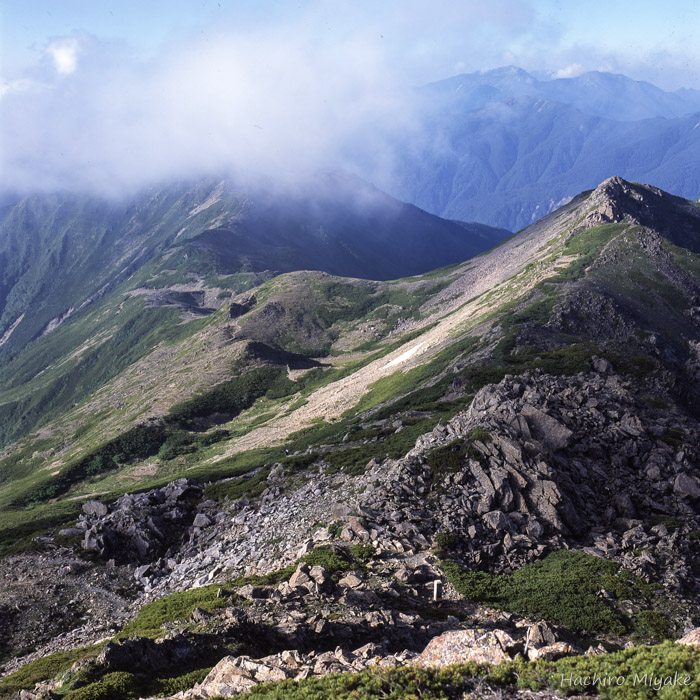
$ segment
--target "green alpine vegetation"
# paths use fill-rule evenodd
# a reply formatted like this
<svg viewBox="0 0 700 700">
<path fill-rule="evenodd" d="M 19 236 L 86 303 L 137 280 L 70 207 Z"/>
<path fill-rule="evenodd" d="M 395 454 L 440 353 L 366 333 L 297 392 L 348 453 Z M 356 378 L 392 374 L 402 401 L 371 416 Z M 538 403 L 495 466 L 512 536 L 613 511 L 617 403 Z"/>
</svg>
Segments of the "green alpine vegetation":
<svg viewBox="0 0 700 700">
<path fill-rule="evenodd" d="M 413 666 L 385 669 L 369 669 L 357 674 L 335 674 L 298 681 L 286 681 L 258 686 L 249 693 L 249 697 L 270 700 L 320 700 L 326 696 L 342 699 L 379 697 L 399 700 L 405 698 L 425 698 L 439 700 L 464 697 L 468 693 L 484 694 L 489 688 L 538 691 L 548 689 L 559 691 L 566 695 L 581 693 L 583 687 L 574 685 L 574 678 L 589 679 L 590 685 L 594 678 L 624 677 L 624 683 L 592 688 L 603 700 L 692 700 L 700 690 L 698 671 L 700 667 L 700 652 L 690 647 L 668 643 L 653 647 L 637 647 L 602 656 L 576 656 L 552 662 L 530 662 L 516 661 L 494 666 L 473 664 L 456 665 L 438 669 L 422 668 Z M 679 677 L 688 684 L 663 686 L 664 679 Z"/>
<path fill-rule="evenodd" d="M 448 579 L 462 595 L 472 600 L 510 612 L 536 617 L 561 624 L 576 632 L 623 634 L 635 624 L 619 608 L 619 601 L 632 600 L 645 606 L 654 603 L 654 593 L 660 586 L 647 583 L 622 568 L 617 563 L 579 552 L 561 550 L 550 554 L 540 561 L 526 565 L 511 574 L 495 575 L 484 572 L 466 571 L 453 561 L 442 561 L 442 567 Z M 641 631 L 662 639 L 669 636 L 670 627 L 662 614 L 649 611 L 639 612 L 637 623 Z M 605 592 L 610 601 L 601 596 L 601 591 Z"/>
</svg>

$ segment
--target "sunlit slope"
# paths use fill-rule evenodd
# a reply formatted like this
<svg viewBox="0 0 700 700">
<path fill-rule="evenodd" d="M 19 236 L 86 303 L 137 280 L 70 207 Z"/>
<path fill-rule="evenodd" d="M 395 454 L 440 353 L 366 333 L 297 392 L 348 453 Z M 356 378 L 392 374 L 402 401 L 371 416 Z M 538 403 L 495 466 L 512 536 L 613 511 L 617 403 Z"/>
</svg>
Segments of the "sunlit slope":
<svg viewBox="0 0 700 700">
<path fill-rule="evenodd" d="M 225 180 L 155 189 L 130 200 L 112 202 L 66 194 L 29 197 L 6 210 L 0 224 L 0 260 L 3 272 L 0 288 L 0 444 L 5 444 L 56 417 L 161 344 L 181 341 L 208 325 L 208 317 L 235 295 L 252 288 L 279 273 L 299 269 L 317 269 L 347 275 L 377 279 L 399 276 L 462 260 L 489 247 L 507 232 L 482 226 L 445 221 L 390 198 L 356 178 L 336 173 L 323 175 L 291 192 L 249 185 L 247 189 Z"/>
</svg>

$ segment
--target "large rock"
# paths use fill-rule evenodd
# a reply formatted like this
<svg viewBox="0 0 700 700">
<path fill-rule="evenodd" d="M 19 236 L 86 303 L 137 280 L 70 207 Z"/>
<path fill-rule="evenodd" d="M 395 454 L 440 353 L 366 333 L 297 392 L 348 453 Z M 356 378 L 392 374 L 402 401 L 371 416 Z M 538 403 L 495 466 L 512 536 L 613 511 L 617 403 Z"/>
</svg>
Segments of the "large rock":
<svg viewBox="0 0 700 700">
<path fill-rule="evenodd" d="M 363 580 L 351 572 L 341 579 L 338 583 L 342 586 L 346 586 L 353 589 L 357 589 L 363 586 Z"/>
<path fill-rule="evenodd" d="M 296 570 L 289 579 L 289 586 L 292 588 L 297 588 L 302 586 L 306 586 L 311 583 L 310 568 L 308 564 L 302 563 L 298 565 Z"/>
<path fill-rule="evenodd" d="M 210 672 L 203 681 L 190 691 L 190 697 L 205 698 L 221 695 L 228 696 L 244 693 L 258 684 L 251 674 L 243 669 L 236 663 L 239 659 L 229 656 L 221 660 Z"/>
<path fill-rule="evenodd" d="M 213 521 L 206 513 L 195 514 L 193 501 L 201 499 L 202 487 L 191 483 L 185 479 L 179 479 L 161 488 L 138 494 L 128 494 L 121 497 L 111 505 L 110 509 L 98 501 L 89 501 L 82 506 L 85 512 L 80 521 L 86 529 L 84 535 L 83 548 L 97 552 L 105 558 L 113 558 L 119 563 L 153 563 L 166 552 L 169 546 L 179 541 L 186 528 L 199 518 L 199 527 L 205 527 L 205 522 L 212 525 Z"/>
<path fill-rule="evenodd" d="M 198 513 L 195 517 L 193 523 L 193 527 L 204 528 L 211 526 L 214 522 L 212 518 L 204 513 Z"/>
<path fill-rule="evenodd" d="M 484 514 L 483 519 L 486 525 L 492 529 L 497 530 L 510 530 L 512 525 L 510 519 L 503 512 L 496 510 L 498 511 L 492 511 Z"/>
<path fill-rule="evenodd" d="M 83 504 L 82 508 L 83 512 L 89 516 L 96 517 L 101 517 L 107 515 L 108 510 L 107 506 L 99 501 L 95 500 L 89 500 Z"/>
<path fill-rule="evenodd" d="M 700 498 L 700 486 L 697 479 L 687 473 L 681 472 L 675 478 L 673 486 L 673 490 L 676 495 L 681 498 L 688 498 L 695 499 Z"/>
<path fill-rule="evenodd" d="M 310 578 L 321 588 L 325 590 L 333 589 L 333 580 L 324 567 L 318 565 L 311 567 L 309 574 Z"/>
<path fill-rule="evenodd" d="M 532 661 L 539 659 L 551 661 L 561 658 L 565 656 L 581 654 L 582 650 L 565 642 L 560 641 L 543 647 L 535 648 L 530 648 L 527 655 L 529 660 Z"/>
<path fill-rule="evenodd" d="M 510 658 L 505 649 L 509 647 L 513 641 L 508 635 L 497 630 L 468 629 L 448 632 L 432 639 L 416 661 L 417 665 L 440 667 L 452 664 L 469 662 L 497 664 Z"/>
<path fill-rule="evenodd" d="M 259 683 L 268 682 L 277 682 L 285 679 L 289 676 L 283 668 L 251 659 L 245 656 L 237 657 L 227 656 L 217 664 L 202 682 L 183 696 L 194 698 L 207 698 L 219 696 L 230 696 L 245 693 Z"/>
<path fill-rule="evenodd" d="M 694 629 L 687 633 L 677 641 L 678 643 L 693 646 L 700 648 L 700 627 Z"/>
<path fill-rule="evenodd" d="M 573 434 L 571 430 L 549 415 L 531 405 L 524 405 L 521 410 L 521 415 L 524 416 L 531 431 L 539 441 L 543 443 L 547 448 L 553 451 L 559 450 L 569 445 Z"/>
</svg>

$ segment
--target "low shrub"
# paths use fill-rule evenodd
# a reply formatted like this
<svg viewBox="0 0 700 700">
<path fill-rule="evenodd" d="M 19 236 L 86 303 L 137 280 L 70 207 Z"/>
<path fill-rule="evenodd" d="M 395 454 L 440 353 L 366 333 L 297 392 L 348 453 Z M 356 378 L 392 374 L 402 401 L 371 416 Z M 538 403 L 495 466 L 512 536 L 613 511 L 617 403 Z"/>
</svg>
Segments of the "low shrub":
<svg viewBox="0 0 700 700">
<path fill-rule="evenodd" d="M 183 428 L 190 427 L 197 419 L 206 418 L 216 414 L 235 415 L 253 405 L 256 400 L 266 395 L 273 399 L 291 394 L 300 389 L 298 385 L 288 379 L 286 369 L 281 367 L 260 367 L 231 380 L 220 384 L 187 400 L 174 405 L 164 419 L 167 424 Z"/>
<path fill-rule="evenodd" d="M 555 661 L 526 662 L 521 659 L 496 665 L 468 663 L 438 668 L 424 668 L 416 666 L 395 667 L 384 669 L 373 667 L 358 673 L 329 674 L 296 681 L 289 680 L 258 685 L 249 692 L 250 699 L 281 700 L 319 700 L 330 697 L 340 700 L 378 697 L 396 700 L 419 698 L 426 700 L 495 696 L 501 688 L 509 697 L 519 690 L 540 691 L 550 689 L 568 695 L 595 694 L 606 700 L 694 700 L 700 696 L 700 649 L 668 642 L 661 645 L 648 647 L 635 647 L 604 655 L 566 657 Z"/>
<path fill-rule="evenodd" d="M 249 694 L 251 698 L 264 698 L 268 700 L 319 700 L 327 698 L 345 699 L 358 698 L 385 698 L 389 700 L 400 700 L 416 698 L 461 698 L 475 688 L 479 678 L 500 685 L 507 681 L 515 683 L 512 665 L 505 669 L 472 663 L 440 669 L 430 669 L 417 666 L 396 667 L 387 669 L 371 668 L 360 673 L 330 674 L 301 681 L 284 681 L 274 684 L 263 684 L 253 688 Z"/>
<path fill-rule="evenodd" d="M 470 433 L 466 439 L 457 439 L 441 447 L 428 452 L 426 456 L 426 462 L 432 473 L 432 492 L 438 492 L 442 490 L 442 483 L 446 475 L 460 472 L 465 468 L 467 459 L 472 459 L 480 462 L 484 459 L 482 453 L 470 441 L 477 440 L 488 443 L 491 439 L 490 433 L 480 426 L 476 426 Z"/>
<path fill-rule="evenodd" d="M 24 665 L 16 671 L 0 679 L 0 697 L 4 698 L 9 697 L 23 690 L 30 690 L 39 682 L 53 678 L 58 674 L 69 669 L 75 662 L 84 659 L 97 657 L 104 644 L 95 645 L 78 648 L 73 650 L 57 652 L 35 660 Z"/>
<path fill-rule="evenodd" d="M 151 679 L 126 672 L 115 672 L 106 674 L 100 679 L 80 688 L 70 691 L 63 697 L 67 700 L 136 700 L 145 696 L 169 696 L 182 691 L 188 690 L 201 681 L 207 676 L 212 667 L 196 670 L 174 677 Z"/>
<path fill-rule="evenodd" d="M 316 547 L 311 552 L 300 559 L 299 562 L 305 562 L 310 566 L 321 566 L 327 570 L 330 575 L 337 574 L 352 568 L 353 563 L 351 557 L 343 550 L 334 549 L 329 547 Z"/>
<path fill-rule="evenodd" d="M 602 587 L 613 597 L 619 599 L 635 598 L 644 599 L 651 596 L 655 586 L 645 583 L 620 567 L 617 563 L 583 553 L 561 550 L 550 554 L 541 561 L 526 565 L 511 574 L 495 575 L 484 572 L 468 572 L 452 561 L 445 561 L 441 564 L 448 579 L 462 595 L 486 605 L 519 614 L 535 616 L 564 625 L 573 631 L 622 634 L 628 629 L 628 620 L 616 607 L 598 595 Z"/>
<path fill-rule="evenodd" d="M 646 638 L 656 639 L 660 641 L 673 638 L 674 626 L 670 620 L 664 615 L 654 610 L 642 610 L 635 615 L 633 620 L 635 628 L 639 634 Z"/>
<path fill-rule="evenodd" d="M 443 550 L 448 550 L 454 547 L 458 543 L 460 538 L 454 533 L 450 532 L 438 532 L 435 536 L 435 542 L 438 547 Z"/>
<path fill-rule="evenodd" d="M 604 655 L 566 657 L 554 662 L 537 662 L 533 664 L 522 665 L 518 687 L 534 689 L 548 687 L 569 695 L 596 693 L 602 698 L 613 700 L 693 700 L 700 696 L 700 650 L 689 646 L 666 642 L 656 646 L 639 646 Z M 592 684 L 598 678 L 597 685 Z M 588 686 L 581 685 L 587 681 Z"/>
<path fill-rule="evenodd" d="M 221 587 L 218 583 L 198 588 L 170 594 L 157 599 L 143 606 L 139 611 L 136 617 L 123 628 L 118 637 L 123 638 L 134 634 L 144 636 L 158 636 L 162 631 L 162 626 L 166 623 L 187 620 L 195 608 L 201 608 L 205 610 L 213 610 L 231 605 L 230 596 L 218 597 L 218 592 Z"/>
<path fill-rule="evenodd" d="M 69 692 L 64 696 L 66 700 L 135 700 L 139 699 L 140 680 L 133 674 L 126 672 L 114 672 L 106 675 L 98 681 Z"/>
<path fill-rule="evenodd" d="M 354 559 L 361 564 L 365 564 L 371 560 L 375 555 L 376 552 L 373 546 L 369 544 L 357 544 L 349 546 L 348 550 Z"/>
</svg>

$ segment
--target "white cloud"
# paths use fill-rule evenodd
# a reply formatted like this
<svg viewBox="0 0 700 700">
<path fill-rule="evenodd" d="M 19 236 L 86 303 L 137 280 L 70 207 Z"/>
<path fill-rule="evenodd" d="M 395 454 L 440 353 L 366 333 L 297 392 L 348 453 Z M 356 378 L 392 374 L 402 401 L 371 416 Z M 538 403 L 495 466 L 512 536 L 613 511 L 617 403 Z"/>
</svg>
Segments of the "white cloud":
<svg viewBox="0 0 700 700">
<path fill-rule="evenodd" d="M 62 75 L 67 75 L 75 72 L 78 65 L 78 61 L 79 43 L 77 38 L 73 37 L 64 37 L 52 40 L 46 48 L 46 52 L 51 58 L 58 73 Z"/>
<path fill-rule="evenodd" d="M 351 161 L 362 163 L 363 172 L 377 172 L 377 180 L 394 169 L 394 155 L 385 143 L 394 131 L 413 129 L 412 86 L 449 76 L 458 62 L 462 73 L 486 67 L 485 48 L 501 33 L 519 33 L 532 17 L 526 0 L 433 0 L 387 0 L 386 5 L 364 0 L 351 4 L 328 0 L 309 0 L 294 12 L 286 11 L 255 22 L 237 21 L 234 13 L 216 27 L 200 27 L 188 34 L 181 31 L 145 59 L 118 41 L 108 42 L 85 33 L 51 39 L 39 64 L 11 79 L 27 77 L 46 87 L 40 91 L 7 90 L 0 101 L 3 149 L 0 159 L 0 187 L 84 187 L 117 189 L 223 169 L 280 176 L 285 172 L 349 166 Z"/>
<path fill-rule="evenodd" d="M 585 72 L 585 67 L 579 63 L 572 63 L 554 73 L 554 78 L 573 78 L 578 76 Z"/>
<path fill-rule="evenodd" d="M 393 128 L 402 128 L 411 121 L 392 73 L 372 44 L 355 38 L 335 42 L 331 50 L 315 43 L 301 26 L 299 35 L 281 30 L 232 35 L 225 32 L 179 43 L 149 63 L 138 62 L 119 47 L 107 46 L 89 38 L 52 43 L 49 50 L 61 78 L 70 73 L 70 80 L 56 79 L 49 89 L 27 93 L 7 88 L 0 102 L 4 145 L 2 156 L 0 186 L 55 188 L 69 186 L 114 189 L 139 186 L 154 181 L 195 175 L 208 171 L 231 169 L 248 174 L 273 174 L 281 178 L 285 172 L 344 165 L 344 149 L 354 142 L 378 163 L 384 158 L 379 137 L 375 145 L 370 134 L 377 123 L 391 123 Z M 72 62 L 80 49 L 80 65 Z"/>
</svg>

